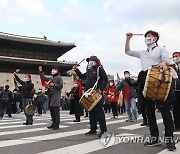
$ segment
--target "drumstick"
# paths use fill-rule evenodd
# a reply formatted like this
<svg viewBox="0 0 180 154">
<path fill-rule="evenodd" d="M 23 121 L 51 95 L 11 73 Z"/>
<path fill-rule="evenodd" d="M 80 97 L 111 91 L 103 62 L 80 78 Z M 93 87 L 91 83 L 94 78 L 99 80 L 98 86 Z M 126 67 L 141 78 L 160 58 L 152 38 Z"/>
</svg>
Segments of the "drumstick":
<svg viewBox="0 0 180 154">
<path fill-rule="evenodd" d="M 20 71 L 20 69 L 16 69 L 16 71 L 14 72 L 19 73 Z"/>
<path fill-rule="evenodd" d="M 145 34 L 134 34 L 132 35 L 139 36 L 143 36 Z"/>
<path fill-rule="evenodd" d="M 75 64 L 76 68 L 79 66 L 80 66 L 80 64 L 86 59 L 81 60 L 76 66 Z M 75 69 L 73 68 L 70 70 L 75 71 Z"/>
<path fill-rule="evenodd" d="M 77 65 L 77 66 L 81 66 L 80 65 L 85 59 L 81 60 Z"/>
</svg>

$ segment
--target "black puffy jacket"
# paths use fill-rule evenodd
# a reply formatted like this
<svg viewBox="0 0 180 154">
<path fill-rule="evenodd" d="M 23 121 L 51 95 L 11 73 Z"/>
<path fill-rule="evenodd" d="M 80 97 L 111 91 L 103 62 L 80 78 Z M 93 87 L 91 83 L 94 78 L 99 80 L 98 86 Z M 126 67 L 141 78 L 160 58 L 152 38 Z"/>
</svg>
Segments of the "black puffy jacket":
<svg viewBox="0 0 180 154">
<path fill-rule="evenodd" d="M 100 89 L 102 91 L 105 89 L 108 82 L 108 78 L 106 73 L 104 69 L 102 68 L 104 67 L 98 66 L 100 67 L 96 66 L 91 69 L 87 69 L 87 72 L 83 74 L 79 71 L 79 69 L 76 70 L 77 75 L 82 79 L 85 79 L 85 85 L 84 90 L 87 91 L 88 89 L 93 87 L 97 80 L 98 72 L 98 67 L 99 69 L 99 74 L 100 78 L 98 82 L 97 89 Z"/>
</svg>

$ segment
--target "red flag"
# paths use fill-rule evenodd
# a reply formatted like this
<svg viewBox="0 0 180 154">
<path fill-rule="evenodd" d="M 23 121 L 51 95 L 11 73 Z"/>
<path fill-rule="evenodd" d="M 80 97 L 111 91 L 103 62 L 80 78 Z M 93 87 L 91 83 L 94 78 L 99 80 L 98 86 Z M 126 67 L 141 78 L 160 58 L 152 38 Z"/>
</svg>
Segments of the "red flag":
<svg viewBox="0 0 180 154">
<path fill-rule="evenodd" d="M 129 90 L 128 83 L 126 81 L 125 90 L 125 100 L 129 103 L 130 98 L 129 97 Z"/>
<path fill-rule="evenodd" d="M 47 82 L 41 78 L 41 75 L 40 77 L 41 83 L 43 87 L 47 87 Z"/>
</svg>

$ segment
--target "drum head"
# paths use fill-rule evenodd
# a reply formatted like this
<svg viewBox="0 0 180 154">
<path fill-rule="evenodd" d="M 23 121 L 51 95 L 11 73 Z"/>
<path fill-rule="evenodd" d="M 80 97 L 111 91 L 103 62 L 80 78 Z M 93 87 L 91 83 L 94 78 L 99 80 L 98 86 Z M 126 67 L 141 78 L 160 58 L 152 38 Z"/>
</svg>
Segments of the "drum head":
<svg viewBox="0 0 180 154">
<path fill-rule="evenodd" d="M 25 113 L 28 115 L 33 115 L 35 112 L 35 106 L 31 104 L 30 104 L 26 106 L 25 109 Z"/>
</svg>

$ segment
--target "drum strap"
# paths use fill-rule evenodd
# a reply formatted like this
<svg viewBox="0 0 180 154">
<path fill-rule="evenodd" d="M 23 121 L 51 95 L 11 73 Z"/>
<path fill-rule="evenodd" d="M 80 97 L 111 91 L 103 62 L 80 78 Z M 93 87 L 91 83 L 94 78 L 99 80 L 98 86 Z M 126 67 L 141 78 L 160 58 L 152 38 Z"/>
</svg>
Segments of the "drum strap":
<svg viewBox="0 0 180 154">
<path fill-rule="evenodd" d="M 178 76 L 175 70 L 171 67 L 168 68 L 170 68 L 172 72 L 172 76 L 174 79 L 178 79 Z"/>
<path fill-rule="evenodd" d="M 92 91 L 97 88 L 97 85 L 100 78 L 99 73 L 99 69 L 100 65 L 97 69 L 97 79 L 95 83 L 90 92 L 90 95 Z"/>
<path fill-rule="evenodd" d="M 33 104 L 31 99 L 29 102 L 28 100 L 28 105 L 32 105 Z"/>
<path fill-rule="evenodd" d="M 100 65 L 97 69 L 97 80 L 95 84 L 95 86 L 96 84 L 95 89 L 97 89 L 97 85 L 100 77 L 99 73 Z"/>
</svg>

